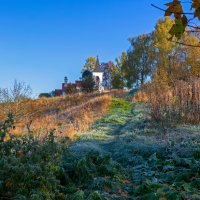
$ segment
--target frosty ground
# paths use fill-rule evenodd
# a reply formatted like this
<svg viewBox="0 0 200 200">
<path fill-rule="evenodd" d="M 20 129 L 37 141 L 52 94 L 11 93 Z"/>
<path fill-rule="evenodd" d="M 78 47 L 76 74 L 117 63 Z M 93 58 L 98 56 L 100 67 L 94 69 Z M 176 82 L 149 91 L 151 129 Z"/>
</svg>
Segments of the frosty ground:
<svg viewBox="0 0 200 200">
<path fill-rule="evenodd" d="M 66 168 L 69 174 L 73 174 L 74 182 L 70 187 L 69 198 L 74 199 L 170 199 L 200 199 L 200 141 L 200 126 L 181 125 L 174 127 L 161 127 L 158 123 L 151 121 L 148 111 L 148 107 L 143 103 L 131 103 L 125 100 L 119 99 L 114 99 L 110 111 L 106 116 L 92 124 L 89 131 L 82 133 L 70 144 L 70 148 L 67 151 L 68 158 L 65 158 Z M 71 163 L 74 163 L 73 167 L 69 167 Z"/>
</svg>

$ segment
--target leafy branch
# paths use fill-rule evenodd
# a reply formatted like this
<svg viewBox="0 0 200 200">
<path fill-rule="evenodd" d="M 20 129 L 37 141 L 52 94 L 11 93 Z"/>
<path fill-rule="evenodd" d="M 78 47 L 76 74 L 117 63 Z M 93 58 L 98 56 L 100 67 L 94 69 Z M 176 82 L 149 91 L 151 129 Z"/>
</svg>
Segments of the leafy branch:
<svg viewBox="0 0 200 200">
<path fill-rule="evenodd" d="M 174 23 L 169 32 L 169 34 L 172 36 L 168 39 L 171 41 L 180 44 L 193 47 L 200 47 L 199 45 L 185 44 L 185 43 L 173 41 L 174 36 L 177 40 L 180 40 L 185 32 L 196 33 L 197 33 L 196 29 L 199 30 L 200 28 L 200 27 L 196 25 L 196 26 L 191 25 L 191 21 L 196 19 L 200 20 L 200 1 L 198 0 L 194 0 L 187 2 L 182 2 L 178 0 L 173 0 L 173 1 L 163 5 L 167 6 L 167 9 L 160 8 L 160 7 L 153 4 L 150 5 L 155 8 L 164 12 L 165 12 L 165 15 L 163 16 L 169 16 L 167 17 L 173 16 L 174 18 Z M 182 5 L 183 3 L 187 3 L 191 5 L 191 12 L 185 12 Z M 191 19 L 188 18 L 188 14 L 189 15 L 194 17 Z M 189 30 L 188 32 L 188 28 L 191 28 L 196 30 Z"/>
</svg>

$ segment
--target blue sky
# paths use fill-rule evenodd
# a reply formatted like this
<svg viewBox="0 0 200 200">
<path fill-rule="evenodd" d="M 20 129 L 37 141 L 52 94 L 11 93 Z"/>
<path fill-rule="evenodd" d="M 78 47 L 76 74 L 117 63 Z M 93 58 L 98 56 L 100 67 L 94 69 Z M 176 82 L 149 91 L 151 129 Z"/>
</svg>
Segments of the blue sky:
<svg viewBox="0 0 200 200">
<path fill-rule="evenodd" d="M 68 76 L 69 81 L 73 81 L 79 78 L 81 69 L 87 57 L 99 55 L 100 61 L 104 62 L 115 59 L 123 51 L 129 48 L 128 38 L 136 36 L 143 33 L 151 32 L 155 26 L 156 21 L 164 14 L 150 6 L 151 2 L 160 5 L 167 1 L 153 0 L 58 0 L 0 0 L 0 87 L 8 87 L 13 83 L 14 79 L 25 82 L 31 85 L 35 95 L 41 92 L 47 92 L 60 87 L 64 76 Z"/>
</svg>

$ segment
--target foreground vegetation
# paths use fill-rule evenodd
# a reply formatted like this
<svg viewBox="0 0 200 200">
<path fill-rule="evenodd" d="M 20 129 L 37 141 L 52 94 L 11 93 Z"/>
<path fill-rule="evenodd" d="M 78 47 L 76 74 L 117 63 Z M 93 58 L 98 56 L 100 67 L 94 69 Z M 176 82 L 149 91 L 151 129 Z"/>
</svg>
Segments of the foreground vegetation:
<svg viewBox="0 0 200 200">
<path fill-rule="evenodd" d="M 199 126 L 178 126 L 165 129 L 157 123 L 153 123 L 148 116 L 149 111 L 144 103 L 135 103 L 133 104 L 122 99 L 113 99 L 112 105 L 108 114 L 91 125 L 90 130 L 78 135 L 73 142 L 66 138 L 57 138 L 52 130 L 42 141 L 33 136 L 15 137 L 11 135 L 8 141 L 6 134 L 13 124 L 12 114 L 8 119 L 1 127 L 0 158 L 0 198 L 3 199 L 66 199 L 79 200 L 86 199 L 90 200 L 113 199 L 198 199 L 200 196 L 199 187 L 200 189 L 200 147 Z"/>
</svg>

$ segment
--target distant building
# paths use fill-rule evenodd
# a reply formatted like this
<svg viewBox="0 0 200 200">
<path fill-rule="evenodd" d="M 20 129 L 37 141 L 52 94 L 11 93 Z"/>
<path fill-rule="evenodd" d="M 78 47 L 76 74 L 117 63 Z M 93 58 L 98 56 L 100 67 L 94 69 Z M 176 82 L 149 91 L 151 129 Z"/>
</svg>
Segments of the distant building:
<svg viewBox="0 0 200 200">
<path fill-rule="evenodd" d="M 94 70 L 93 69 L 92 74 L 94 78 L 96 85 L 97 89 L 100 90 L 102 89 L 103 85 L 102 86 L 103 82 L 103 72 L 104 74 L 103 70 L 102 70 L 100 65 L 98 55 L 97 57 L 96 64 Z"/>
<path fill-rule="evenodd" d="M 81 81 L 75 81 L 75 83 L 68 83 L 68 78 L 66 77 L 64 77 L 64 83 L 62 83 L 62 89 L 55 89 L 54 94 L 54 96 L 62 96 L 73 93 L 77 93 L 81 91 Z"/>
<path fill-rule="evenodd" d="M 63 94 L 63 93 L 62 89 L 55 89 L 54 94 L 54 96 L 62 96 Z"/>
<path fill-rule="evenodd" d="M 77 81 L 74 83 L 69 83 L 65 84 L 67 83 L 62 84 L 62 87 L 63 95 L 71 94 L 72 93 L 76 93 L 81 91 L 81 81 Z"/>
<path fill-rule="evenodd" d="M 99 92 L 103 92 L 104 91 L 104 87 L 105 85 L 106 89 L 109 89 L 110 87 L 108 80 L 110 80 L 109 72 L 110 64 L 111 66 L 110 62 L 108 63 L 103 63 L 101 66 L 100 64 L 98 56 L 97 55 L 96 63 L 95 67 L 93 71 L 85 70 L 82 74 L 82 79 L 90 75 L 92 75 L 95 82 L 95 89 L 99 91 Z M 62 88 L 60 89 L 54 89 L 56 90 L 52 92 L 53 94 L 53 96 L 62 96 L 73 93 L 77 93 L 81 92 L 81 89 L 82 81 L 80 80 L 75 81 L 75 83 L 69 83 L 67 77 L 64 77 L 64 81 L 62 84 Z M 104 81 L 106 80 L 107 82 Z"/>
<path fill-rule="evenodd" d="M 85 70 L 82 75 L 82 78 L 84 78 L 92 74 L 93 78 L 95 82 L 95 87 L 98 91 L 102 92 L 104 90 L 103 83 L 103 76 L 104 72 L 101 67 L 98 56 L 97 57 L 96 64 L 94 69 L 92 70 L 94 71 Z"/>
</svg>

